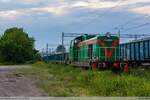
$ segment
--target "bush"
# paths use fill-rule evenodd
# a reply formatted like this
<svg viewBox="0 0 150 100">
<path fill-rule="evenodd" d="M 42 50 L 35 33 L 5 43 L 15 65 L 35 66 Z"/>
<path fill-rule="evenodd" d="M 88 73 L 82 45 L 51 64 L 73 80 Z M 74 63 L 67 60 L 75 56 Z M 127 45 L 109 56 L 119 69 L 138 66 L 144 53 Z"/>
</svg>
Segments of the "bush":
<svg viewBox="0 0 150 100">
<path fill-rule="evenodd" d="M 35 40 L 31 37 L 29 37 L 27 33 L 24 32 L 22 28 L 9 28 L 11 29 L 7 29 L 2 36 L 0 40 L 0 57 L 2 58 L 0 58 L 2 62 L 15 63 L 26 63 L 24 62 L 29 61 L 33 60 L 35 52 L 34 46 L 34 42 Z"/>
</svg>

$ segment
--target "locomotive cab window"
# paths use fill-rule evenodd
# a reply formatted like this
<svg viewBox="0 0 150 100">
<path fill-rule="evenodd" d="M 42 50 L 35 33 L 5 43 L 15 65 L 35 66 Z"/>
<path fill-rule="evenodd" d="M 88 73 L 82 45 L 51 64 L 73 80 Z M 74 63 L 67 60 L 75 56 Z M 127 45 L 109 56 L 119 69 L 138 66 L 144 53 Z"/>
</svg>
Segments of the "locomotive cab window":
<svg viewBox="0 0 150 100">
<path fill-rule="evenodd" d="M 72 39 L 71 41 L 71 43 L 70 47 L 73 47 L 74 43 Z"/>
</svg>

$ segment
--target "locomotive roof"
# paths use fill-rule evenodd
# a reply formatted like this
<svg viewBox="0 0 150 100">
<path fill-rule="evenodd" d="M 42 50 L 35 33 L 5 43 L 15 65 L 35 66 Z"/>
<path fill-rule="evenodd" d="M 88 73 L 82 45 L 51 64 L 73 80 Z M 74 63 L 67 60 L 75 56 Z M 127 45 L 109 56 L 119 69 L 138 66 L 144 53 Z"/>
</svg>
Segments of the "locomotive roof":
<svg viewBox="0 0 150 100">
<path fill-rule="evenodd" d="M 99 39 L 99 37 L 106 37 L 104 36 L 95 36 L 95 37 L 82 41 L 83 42 L 87 42 L 87 41 Z M 115 36 L 110 36 L 113 37 L 117 37 Z"/>
<path fill-rule="evenodd" d="M 96 36 L 94 37 L 83 41 L 81 42 L 86 42 L 92 40 L 98 39 L 98 37 Z"/>
</svg>

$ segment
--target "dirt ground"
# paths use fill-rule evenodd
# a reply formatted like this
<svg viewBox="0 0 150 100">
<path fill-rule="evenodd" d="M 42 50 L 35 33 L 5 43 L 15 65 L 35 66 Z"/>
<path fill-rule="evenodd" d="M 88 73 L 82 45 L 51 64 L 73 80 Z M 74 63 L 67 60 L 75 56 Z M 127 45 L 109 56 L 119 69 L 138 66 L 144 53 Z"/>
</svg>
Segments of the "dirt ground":
<svg viewBox="0 0 150 100">
<path fill-rule="evenodd" d="M 20 74 L 14 74 L 14 73 L 17 69 L 22 68 L 31 67 L 28 65 L 20 65 L 16 66 L 0 66 L 0 97 L 37 97 L 46 96 L 46 94 L 34 85 L 34 82 L 30 79 Z"/>
</svg>

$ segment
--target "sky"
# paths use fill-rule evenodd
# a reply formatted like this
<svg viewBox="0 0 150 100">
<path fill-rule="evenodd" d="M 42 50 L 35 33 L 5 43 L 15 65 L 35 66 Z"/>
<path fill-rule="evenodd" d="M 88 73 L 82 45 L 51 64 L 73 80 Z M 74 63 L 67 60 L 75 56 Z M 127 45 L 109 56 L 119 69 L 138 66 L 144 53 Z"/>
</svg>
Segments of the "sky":
<svg viewBox="0 0 150 100">
<path fill-rule="evenodd" d="M 100 33 L 98 34 L 109 32 L 117 34 L 117 29 L 121 28 L 121 34 L 125 33 L 128 34 L 149 34 L 150 28 L 150 0 L 0 0 L 0 33 L 3 34 L 3 33 L 7 28 L 16 27 L 22 27 L 30 36 L 34 37 L 36 41 L 35 45 L 37 49 L 42 50 L 40 49 L 45 48 L 47 42 L 49 44 L 50 48 L 55 48 L 56 45 L 61 43 L 61 34 L 62 32 L 71 33 Z M 65 43 L 69 43 L 71 38 L 65 38 Z"/>
</svg>

